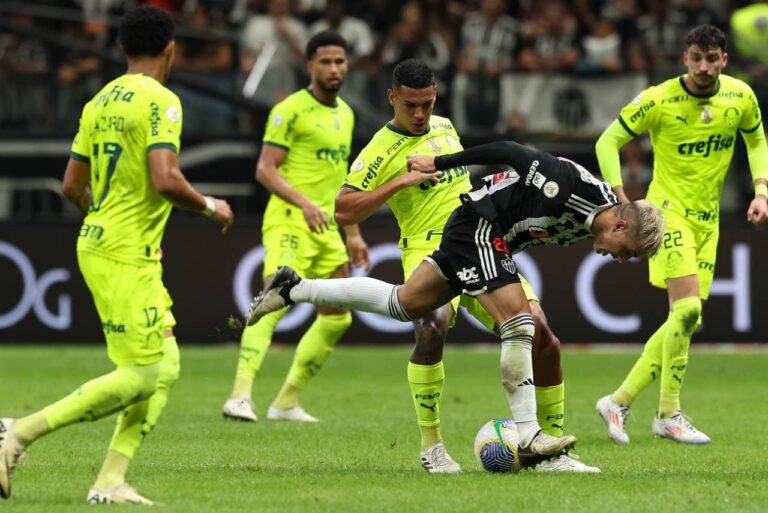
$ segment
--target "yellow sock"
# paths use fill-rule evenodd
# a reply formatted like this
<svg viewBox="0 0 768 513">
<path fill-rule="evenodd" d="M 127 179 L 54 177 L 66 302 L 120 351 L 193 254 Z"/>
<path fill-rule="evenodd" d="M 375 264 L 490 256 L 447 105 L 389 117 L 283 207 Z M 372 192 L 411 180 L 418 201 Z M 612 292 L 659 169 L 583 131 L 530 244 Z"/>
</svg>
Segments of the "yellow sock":
<svg viewBox="0 0 768 513">
<path fill-rule="evenodd" d="M 659 416 L 662 418 L 670 416 L 681 408 L 679 398 L 688 361 L 688 353 L 691 337 L 700 323 L 702 307 L 700 297 L 687 297 L 674 302 L 668 320 L 670 325 L 664 338 L 662 368 L 660 384 L 660 391 Z"/>
<path fill-rule="evenodd" d="M 407 370 L 407 374 L 412 396 L 418 419 L 418 424 L 421 429 L 421 450 L 426 449 L 442 438 L 439 429 L 440 421 L 440 404 L 442 396 L 445 376 L 442 361 L 432 365 L 421 365 L 409 362 Z"/>
<path fill-rule="evenodd" d="M 535 387 L 538 421 L 543 431 L 547 434 L 558 437 L 563 436 L 564 432 L 564 382 L 557 385 L 545 387 Z"/>
<path fill-rule="evenodd" d="M 649 338 L 645 345 L 642 353 L 620 387 L 613 393 L 611 397 L 613 401 L 620 404 L 631 405 L 635 398 L 655 379 L 660 376 L 661 372 L 663 340 L 668 326 L 668 320 Z"/>
<path fill-rule="evenodd" d="M 421 442 L 421 451 L 429 447 L 442 440 L 442 438 L 439 425 L 437 426 L 420 426 Z"/>
<path fill-rule="evenodd" d="M 287 313 L 288 309 L 282 309 L 265 316 L 257 323 L 244 329 L 241 338 L 241 346 L 233 389 L 230 397 L 251 397 L 254 378 L 260 368 L 270 346 L 276 326 L 282 317 Z"/>
<path fill-rule="evenodd" d="M 300 396 L 306 385 L 320 370 L 327 359 L 333 351 L 337 342 L 350 326 L 352 321 L 352 314 L 348 312 L 340 315 L 319 315 L 304 335 L 297 346 L 293 362 L 282 388 L 271 405 L 279 409 L 289 409 L 299 404 Z"/>
<path fill-rule="evenodd" d="M 112 450 L 109 450 L 102 466 L 99 474 L 94 485 L 98 490 L 108 490 L 124 483 L 128 467 L 131 460 L 124 455 Z"/>
</svg>

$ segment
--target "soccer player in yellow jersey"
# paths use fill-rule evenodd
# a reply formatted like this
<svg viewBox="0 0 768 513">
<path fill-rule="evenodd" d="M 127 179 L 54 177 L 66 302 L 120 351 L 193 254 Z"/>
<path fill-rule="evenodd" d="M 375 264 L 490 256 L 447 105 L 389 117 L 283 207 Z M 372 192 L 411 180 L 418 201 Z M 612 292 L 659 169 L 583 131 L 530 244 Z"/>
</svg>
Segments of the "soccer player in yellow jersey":
<svg viewBox="0 0 768 513">
<path fill-rule="evenodd" d="M 619 147 L 638 135 L 648 130 L 654 150 L 654 172 L 646 199 L 663 210 L 667 225 L 661 250 L 649 263 L 649 279 L 652 285 L 667 289 L 670 311 L 666 321 L 647 341 L 642 354 L 618 389 L 597 402 L 596 407 L 608 427 L 609 437 L 618 444 L 630 443 L 624 424 L 632 401 L 656 378 L 660 377 L 660 398 L 657 414 L 652 423 L 652 434 L 682 443 L 705 444 L 710 442 L 709 437 L 695 428 L 682 412 L 679 397 L 687 365 L 690 340 L 701 322 L 702 304 L 708 297 L 713 278 L 719 229 L 719 198 L 738 133 L 744 138 L 755 188 L 755 196 L 747 211 L 747 221 L 758 227 L 767 221 L 766 188 L 768 173 L 768 152 L 760 110 L 752 89 L 744 82 L 720 73 L 728 62 L 725 34 L 715 27 L 703 25 L 694 28 L 687 35 L 683 57 L 688 73 L 646 89 L 621 111 L 619 116 L 598 139 L 596 149 L 602 173 L 622 202 L 629 202 L 622 188 L 619 166 Z"/>
<path fill-rule="evenodd" d="M 449 119 L 431 114 L 437 97 L 432 71 L 422 61 L 410 59 L 398 64 L 393 72 L 392 88 L 387 92 L 395 117 L 376 133 L 352 164 L 348 178 L 336 201 L 336 220 L 342 225 L 362 222 L 385 202 L 391 207 L 401 231 L 400 245 L 405 280 L 409 277 L 420 263 L 440 245 L 443 228 L 453 210 L 461 204 L 459 196 L 471 189 L 467 167 L 448 169 L 437 182 L 426 180 L 422 174 L 406 172 L 406 156 L 418 154 L 441 155 L 462 150 L 458 135 Z M 408 365 L 407 374 L 421 432 L 421 463 L 430 473 L 456 473 L 461 468 L 448 454 L 440 432 L 440 409 L 445 374 L 441 355 L 449 327 L 453 324 L 459 304 L 458 296 L 453 302 L 414 322 L 416 343 Z M 536 335 L 533 352 L 538 419 L 546 435 L 563 436 L 564 388 L 560 363 L 560 343 L 546 323 L 546 318 L 530 285 L 522 280 L 536 323 Z M 536 468 L 541 471 L 599 472 L 566 454 L 539 462 Z M 494 320 L 473 298 L 463 297 L 460 302 L 489 329 L 494 329 Z"/>
<path fill-rule="evenodd" d="M 90 504 L 122 503 L 153 504 L 125 483 L 127 467 L 141 441 L 153 429 L 179 373 L 179 353 L 172 329 L 176 322 L 170 310 L 172 302 L 162 282 L 160 243 L 172 206 L 203 213 L 228 228 L 233 222 L 232 210 L 225 201 L 202 196 L 184 179 L 177 160 L 182 124 L 182 110 L 178 97 L 162 85 L 167 80 L 174 56 L 174 24 L 168 13 L 153 7 L 141 7 L 126 14 L 120 25 L 120 42 L 129 62 L 127 72 L 105 86 L 84 108 L 63 181 L 63 191 L 86 215 L 79 233 L 77 251 L 80 269 L 93 297 L 102 324 L 109 356 L 117 368 L 112 372 L 81 385 L 75 392 L 35 413 L 19 419 L 0 418 L 0 495 L 6 499 L 11 493 L 10 478 L 22 452 L 41 436 L 77 422 L 94 421 L 119 411 L 117 426 L 104 464 L 86 499 Z"/>
<path fill-rule="evenodd" d="M 267 285 L 278 266 L 289 265 L 305 277 L 321 278 L 349 276 L 349 264 L 365 267 L 369 266 L 368 249 L 356 225 L 346 227 L 346 248 L 334 219 L 334 199 L 347 174 L 354 124 L 353 110 L 338 95 L 347 71 L 346 40 L 334 31 L 324 31 L 312 37 L 307 44 L 305 56 L 310 77 L 309 86 L 294 93 L 275 106 L 270 113 L 256 170 L 256 179 L 272 193 L 263 218 L 262 241 L 265 249 L 264 280 Z M 267 419 L 313 422 L 319 420 L 305 411 L 299 403 L 300 395 L 309 381 L 320 369 L 352 322 L 350 310 L 318 306 L 316 319 L 299 342 L 293 362 L 283 385 L 267 412 Z M 277 324 L 287 310 L 270 314 L 254 326 L 247 326 L 242 335 L 241 348 L 233 390 L 222 411 L 224 416 L 249 421 L 257 421 L 251 396 L 253 382 L 269 347 Z"/>
</svg>

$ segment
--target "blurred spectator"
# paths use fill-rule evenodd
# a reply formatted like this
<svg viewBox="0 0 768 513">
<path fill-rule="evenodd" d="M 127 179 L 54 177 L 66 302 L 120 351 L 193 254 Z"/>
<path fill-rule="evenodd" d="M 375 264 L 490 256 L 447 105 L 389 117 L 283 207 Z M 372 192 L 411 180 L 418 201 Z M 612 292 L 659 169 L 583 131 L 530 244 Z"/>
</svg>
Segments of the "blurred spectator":
<svg viewBox="0 0 768 513">
<path fill-rule="evenodd" d="M 258 83 L 254 98 L 263 103 L 270 106 L 278 102 L 300 87 L 300 79 L 303 75 L 303 52 L 307 41 L 306 28 L 302 22 L 291 15 L 289 0 L 269 0 L 267 14 L 251 16 L 246 23 L 241 36 L 241 48 L 242 52 L 240 66 L 246 86 L 250 77 L 252 85 Z M 261 79 L 256 81 L 260 71 Z"/>
<path fill-rule="evenodd" d="M 326 0 L 295 0 L 296 14 L 307 24 L 313 23 L 320 19 L 327 7 L 328 1 Z"/>
<path fill-rule="evenodd" d="M 400 17 L 401 9 L 406 2 L 405 0 L 369 0 L 366 2 L 352 2 L 347 4 L 349 14 L 361 19 L 367 23 L 377 40 L 382 43 L 389 32 L 391 27 L 395 25 Z M 392 109 L 387 105 L 387 110 Z"/>
<path fill-rule="evenodd" d="M 591 33 L 583 37 L 581 41 L 583 53 L 575 68 L 579 74 L 588 75 L 611 73 L 617 73 L 623 71 L 624 67 L 621 57 L 621 39 L 614 25 L 609 20 L 599 20 L 592 27 Z"/>
<path fill-rule="evenodd" d="M 645 47 L 650 66 L 650 82 L 656 83 L 680 74 L 681 70 L 681 57 L 684 46 L 685 28 L 685 18 L 682 12 L 671 4 L 669 0 L 648 0 L 648 13 L 640 17 L 637 21 L 638 29 Z"/>
<path fill-rule="evenodd" d="M 210 29 L 223 28 L 222 21 L 211 17 L 207 3 L 198 1 L 185 27 L 198 37 L 177 37 L 173 74 L 174 79 L 182 78 L 186 83 L 191 83 L 203 81 L 207 87 L 214 88 L 229 96 L 236 94 L 236 79 L 233 67 L 233 57 L 232 44 L 216 36 Z M 190 87 L 174 84 L 173 89 L 179 96 L 184 106 L 184 129 L 190 133 L 203 133 L 208 134 L 225 133 L 231 128 L 233 112 L 231 105 L 206 95 L 198 93 Z"/>
<path fill-rule="evenodd" d="M 54 119 L 48 98 L 52 96 L 50 81 L 46 80 L 50 71 L 49 56 L 43 42 L 33 37 L 0 32 L 0 128 L 6 129 L 46 131 L 52 128 Z M 9 20 L 16 28 L 30 29 L 33 25 L 33 18 L 24 14 L 14 14 Z"/>
<path fill-rule="evenodd" d="M 722 29 L 726 29 L 720 16 L 711 8 L 707 5 L 706 0 L 686 0 L 679 8 L 683 19 L 684 33 L 696 26 L 706 24 L 715 26 Z"/>
<path fill-rule="evenodd" d="M 332 30 L 338 32 L 347 42 L 348 46 L 347 55 L 350 67 L 354 68 L 358 61 L 373 54 L 375 47 L 374 37 L 369 26 L 361 19 L 346 14 L 345 0 L 327 0 L 325 11 L 320 19 L 309 27 L 309 37 L 325 30 Z"/>
<path fill-rule="evenodd" d="M 400 20 L 392 27 L 387 38 L 384 42 L 381 52 L 381 60 L 384 66 L 383 75 L 389 84 L 390 73 L 396 64 L 410 58 L 417 58 L 425 62 L 434 72 L 437 86 L 439 90 L 445 91 L 451 62 L 451 56 L 448 44 L 440 31 L 428 29 L 420 4 L 416 1 L 410 1 L 402 7 Z"/>
<path fill-rule="evenodd" d="M 501 90 L 501 76 L 515 68 L 520 26 L 516 20 L 505 14 L 507 7 L 506 0 L 481 0 L 480 10 L 469 14 L 461 29 L 460 47 L 456 62 L 457 73 L 454 79 L 452 101 L 452 112 L 453 120 L 460 132 L 472 126 L 494 129 L 499 119 L 499 109 Z"/>
<path fill-rule="evenodd" d="M 83 105 L 87 102 L 101 89 L 103 82 L 101 74 L 102 60 L 88 50 L 92 49 L 105 50 L 107 23 L 99 22 L 87 22 L 76 24 L 67 24 L 63 32 L 68 41 L 73 42 L 74 46 L 64 50 L 60 56 L 57 71 L 57 119 L 62 130 L 76 130 Z"/>
<path fill-rule="evenodd" d="M 368 86 L 368 70 L 371 70 L 370 62 L 375 50 L 375 40 L 369 26 L 361 19 L 346 14 L 345 0 L 327 0 L 326 7 L 323 17 L 310 26 L 309 31 L 310 37 L 324 30 L 334 30 L 344 37 L 348 45 L 347 55 L 348 61 L 348 72 L 345 79 L 344 97 L 352 96 L 368 100 L 368 91 L 375 89 Z"/>
<path fill-rule="evenodd" d="M 621 172 L 624 185 L 624 190 L 631 201 L 634 201 L 645 198 L 648 186 L 652 177 L 652 167 L 648 164 L 643 144 L 644 139 L 636 138 L 624 145 L 621 149 L 622 156 L 621 161 Z"/>
<path fill-rule="evenodd" d="M 582 46 L 585 53 L 590 51 L 584 44 L 584 38 L 594 37 L 605 29 L 598 26 L 606 21 L 612 24 L 620 40 L 620 49 L 621 71 L 634 73 L 643 72 L 648 68 L 643 51 L 643 46 L 637 29 L 636 20 L 639 15 L 639 11 L 636 0 L 574 0 L 574 10 L 581 25 L 582 37 Z"/>
<path fill-rule="evenodd" d="M 381 55 L 384 64 L 392 67 L 398 63 L 409 58 L 417 58 L 422 60 L 438 75 L 445 71 L 450 63 L 450 54 L 447 43 L 442 34 L 427 27 L 419 2 L 412 1 L 402 6 L 400 19 L 391 29 L 388 36 L 383 45 Z"/>
<path fill-rule="evenodd" d="M 559 0 L 544 0 L 533 8 L 533 18 L 523 24 L 522 32 L 525 42 L 525 46 L 521 51 L 519 60 L 520 66 L 523 70 L 542 72 L 566 72 L 571 71 L 579 58 L 579 50 L 577 45 L 578 27 L 577 20 L 571 15 L 563 2 Z"/>
<path fill-rule="evenodd" d="M 199 2 L 195 8 L 186 28 L 199 31 L 203 37 L 182 37 L 177 38 L 174 68 L 179 70 L 192 71 L 208 71 L 217 72 L 229 70 L 232 66 L 232 49 L 230 44 L 223 40 L 215 38 L 215 34 L 207 33 L 208 30 L 221 27 L 214 24 L 209 14 L 208 9 L 205 3 Z"/>
</svg>

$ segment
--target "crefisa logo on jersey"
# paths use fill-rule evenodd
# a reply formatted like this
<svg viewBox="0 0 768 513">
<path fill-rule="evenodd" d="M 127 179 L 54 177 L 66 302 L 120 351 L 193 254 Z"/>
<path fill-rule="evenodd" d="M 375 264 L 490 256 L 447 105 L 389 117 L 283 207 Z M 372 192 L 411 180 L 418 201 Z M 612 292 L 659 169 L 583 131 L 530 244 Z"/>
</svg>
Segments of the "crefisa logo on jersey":
<svg viewBox="0 0 768 513">
<path fill-rule="evenodd" d="M 708 157 L 713 152 L 721 151 L 730 149 L 733 145 L 734 141 L 734 136 L 715 134 L 711 134 L 706 141 L 700 141 L 688 143 L 681 143 L 678 147 L 678 153 L 682 155 L 699 155 L 703 157 Z"/>
</svg>

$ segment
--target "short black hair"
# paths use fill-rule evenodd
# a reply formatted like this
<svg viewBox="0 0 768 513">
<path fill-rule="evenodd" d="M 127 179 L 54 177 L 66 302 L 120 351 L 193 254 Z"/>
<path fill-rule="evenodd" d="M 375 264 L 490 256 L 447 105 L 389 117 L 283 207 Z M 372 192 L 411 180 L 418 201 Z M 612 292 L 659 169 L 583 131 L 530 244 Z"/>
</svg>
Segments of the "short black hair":
<svg viewBox="0 0 768 513">
<path fill-rule="evenodd" d="M 727 38 L 724 32 L 718 28 L 711 25 L 699 25 L 690 30 L 685 39 L 686 49 L 693 45 L 699 46 L 702 50 L 707 50 L 715 47 L 720 48 L 724 53 L 726 50 L 727 42 Z"/>
<path fill-rule="evenodd" d="M 147 56 L 152 57 L 160 55 L 170 41 L 174 39 L 175 26 L 169 13 L 159 8 L 151 6 L 141 6 L 126 13 L 121 22 L 119 32 L 119 40 L 125 54 L 129 57 Z"/>
<path fill-rule="evenodd" d="M 341 35 L 334 31 L 326 30 L 318 33 L 311 38 L 306 45 L 305 54 L 306 60 L 311 60 L 315 55 L 318 48 L 324 46 L 335 46 L 342 47 L 346 52 L 348 49 L 348 45 L 346 40 Z"/>
<path fill-rule="evenodd" d="M 398 89 L 402 86 L 418 89 L 423 89 L 435 84 L 434 74 L 427 64 L 421 60 L 412 58 L 402 61 L 394 68 L 392 76 L 392 89 Z"/>
</svg>

